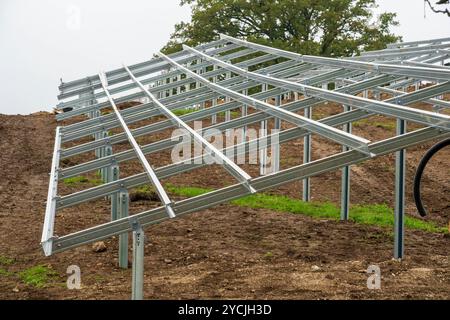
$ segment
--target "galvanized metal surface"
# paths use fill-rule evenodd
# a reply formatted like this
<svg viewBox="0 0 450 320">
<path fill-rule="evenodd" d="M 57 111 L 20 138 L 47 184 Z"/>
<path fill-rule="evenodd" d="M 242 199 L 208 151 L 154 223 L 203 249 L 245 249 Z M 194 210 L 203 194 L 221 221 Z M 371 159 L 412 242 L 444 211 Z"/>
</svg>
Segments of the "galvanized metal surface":
<svg viewBox="0 0 450 320">
<path fill-rule="evenodd" d="M 119 235 L 119 265 L 125 269 L 128 264 L 128 233 L 133 231 L 133 299 L 142 299 L 143 273 L 143 227 L 247 195 L 294 181 L 303 181 L 303 200 L 310 200 L 310 177 L 332 170 L 342 169 L 341 220 L 349 219 L 350 166 L 380 155 L 396 152 L 394 258 L 402 258 L 404 250 L 405 164 L 406 160 L 405 149 L 431 140 L 450 136 L 450 117 L 440 113 L 421 110 L 408 105 L 421 101 L 434 106 L 436 110 L 450 107 L 450 102 L 442 100 L 442 95 L 450 91 L 450 69 L 441 64 L 450 55 L 450 38 L 436 39 L 419 42 L 392 44 L 388 49 L 368 52 L 358 57 L 339 59 L 301 55 L 222 35 L 220 40 L 192 48 L 185 46 L 183 51 L 167 56 L 162 54 L 145 62 L 61 84 L 59 108 L 70 107 L 74 110 L 56 115 L 58 121 L 88 114 L 90 118 L 57 129 L 56 133 L 42 238 L 44 253 L 49 255 L 113 236 Z M 153 168 L 146 158 L 153 153 L 174 148 L 178 139 L 166 139 L 140 146 L 135 138 L 169 129 L 183 128 L 211 155 L 218 157 L 230 174 L 238 180 L 237 184 L 186 200 L 171 201 L 159 180 L 206 166 L 203 162 L 196 162 L 200 156 L 191 157 L 191 163 L 180 162 Z M 58 210 L 106 196 L 111 196 L 111 222 L 58 237 L 53 234 Z M 378 114 L 397 119 L 397 136 L 377 142 L 372 142 L 352 134 L 351 123 Z M 276 129 L 282 129 L 282 120 L 294 124 L 294 128 L 282 130 L 278 133 L 268 132 L 254 139 L 241 141 L 232 146 L 217 148 L 208 142 L 210 128 L 224 132 L 237 128 L 245 133 L 250 125 L 266 128 L 272 118 Z M 161 207 L 128 216 L 128 190 L 150 182 L 154 185 L 162 203 Z M 62 196 L 57 195 L 58 180 L 101 169 L 104 184 Z M 303 164 L 280 171 L 280 144 L 299 138 L 304 138 Z M 261 176 L 252 178 L 227 156 L 245 154 L 262 150 Z M 317 134 L 342 145 L 342 152 L 320 159 L 311 158 L 311 134 Z M 328 101 L 343 105 L 343 112 L 317 121 L 312 119 L 315 106 Z M 125 178 L 119 178 L 120 163 L 138 158 L 144 166 L 144 172 Z M 61 160 L 95 151 L 96 159 L 68 167 L 60 167 Z M 120 111 L 116 104 L 144 98 L 150 101 Z M 161 115 L 167 118 L 132 130 L 129 125 Z M 186 123 L 212 118 L 210 127 L 195 130 Z M 133 148 L 113 154 L 113 145 L 129 140 Z M 406 121 L 421 123 L 425 128 L 406 133 Z M 182 108 L 196 110 L 186 115 L 176 116 L 173 111 Z M 272 171 L 266 170 L 267 150 L 272 147 L 271 161 Z M 111 136 L 107 130 L 121 127 L 125 131 Z M 303 98 L 283 103 L 283 97 L 288 95 Z M 393 97 L 379 102 L 380 93 L 389 93 Z M 419 90 L 420 81 L 432 82 L 431 86 Z M 225 112 L 225 121 L 217 124 L 217 114 Z M 113 107 L 114 113 L 102 115 L 100 110 Z M 241 110 L 240 116 L 232 119 L 230 110 Z M 417 90 L 405 93 L 404 88 L 413 84 Z M 75 142 L 94 136 L 95 140 L 82 143 Z M 328 84 L 334 84 L 334 90 L 328 89 Z M 76 143 L 66 149 L 67 142 Z M 249 114 L 249 107 L 257 110 Z"/>
</svg>

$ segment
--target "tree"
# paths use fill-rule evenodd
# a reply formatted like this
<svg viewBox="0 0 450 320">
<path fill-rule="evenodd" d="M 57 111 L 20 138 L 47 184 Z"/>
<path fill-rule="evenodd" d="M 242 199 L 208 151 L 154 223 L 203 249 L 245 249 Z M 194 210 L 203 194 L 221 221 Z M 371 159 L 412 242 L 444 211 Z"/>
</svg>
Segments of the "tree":
<svg viewBox="0 0 450 320">
<path fill-rule="evenodd" d="M 424 0 L 429 6 L 432 11 L 436 13 L 439 13 L 448 14 L 446 15 L 450 17 L 450 12 L 449 8 L 443 8 L 444 4 L 448 6 L 450 2 L 449 0 L 440 0 L 435 3 L 433 6 L 429 0 Z"/>
<path fill-rule="evenodd" d="M 329 56 L 351 56 L 359 53 L 363 50 L 373 50 L 385 48 L 387 43 L 395 42 L 402 39 L 389 31 L 390 27 L 398 24 L 395 13 L 383 13 L 375 18 L 372 10 L 376 7 L 375 0 L 181 0 L 180 5 L 191 5 L 192 18 L 190 23 L 182 22 L 175 25 L 175 31 L 171 36 L 170 40 L 163 49 L 166 54 L 181 50 L 181 44 L 185 43 L 192 46 L 211 41 L 217 38 L 219 33 L 223 33 L 279 48 L 305 54 Z"/>
</svg>

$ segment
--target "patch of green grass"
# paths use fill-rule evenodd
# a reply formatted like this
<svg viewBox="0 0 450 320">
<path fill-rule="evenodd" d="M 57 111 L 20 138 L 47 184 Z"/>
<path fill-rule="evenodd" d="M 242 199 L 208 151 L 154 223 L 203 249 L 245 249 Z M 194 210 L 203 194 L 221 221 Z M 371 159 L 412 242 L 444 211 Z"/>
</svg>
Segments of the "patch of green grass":
<svg viewBox="0 0 450 320">
<path fill-rule="evenodd" d="M 179 187 L 168 184 L 165 187 L 167 191 L 168 191 L 179 196 L 186 197 L 194 197 L 209 192 L 214 190 L 212 189 L 201 188 L 195 187 L 182 187 L 184 186 Z"/>
<path fill-rule="evenodd" d="M 11 258 L 4 256 L 0 255 L 0 265 L 6 265 L 4 266 L 10 265 L 14 263 L 14 259 L 12 258 Z"/>
<path fill-rule="evenodd" d="M 54 270 L 47 266 L 43 265 L 39 265 L 27 269 L 19 273 L 20 279 L 26 284 L 34 286 L 40 288 L 44 287 L 58 274 Z"/>
<path fill-rule="evenodd" d="M 233 205 L 258 209 L 259 208 L 269 209 L 280 212 L 286 212 L 306 215 L 315 218 L 338 220 L 340 219 L 340 210 L 335 204 L 328 202 L 305 202 L 285 196 L 259 193 L 231 201 Z M 374 205 L 356 205 L 351 208 L 349 220 L 357 223 L 387 227 L 392 227 L 394 224 L 394 216 L 393 209 L 384 204 L 376 204 Z M 446 233 L 448 232 L 447 228 L 437 226 L 432 222 L 424 221 L 413 217 L 405 216 L 405 226 L 408 228 L 431 232 Z M 212 189 L 207 189 L 195 187 L 177 187 L 170 185 L 166 186 L 168 191 L 174 194 L 185 197 L 194 197 L 212 191 Z"/>
<path fill-rule="evenodd" d="M 102 180 L 100 179 L 90 179 L 86 177 L 82 176 L 77 176 L 73 177 L 67 178 L 63 180 L 64 184 L 69 185 L 75 185 L 89 183 L 89 184 L 98 185 L 102 184 Z"/>
<path fill-rule="evenodd" d="M 364 120 L 360 120 L 353 123 L 353 125 L 357 127 L 361 127 L 363 125 L 369 125 L 385 129 L 391 131 L 395 130 L 396 128 L 396 123 L 391 121 L 382 122 L 378 121 L 372 121 L 368 119 L 362 119 Z"/>
<path fill-rule="evenodd" d="M 175 109 L 177 110 L 172 110 L 173 113 L 177 116 L 181 116 L 189 114 L 194 112 L 198 110 L 192 109 Z"/>
<path fill-rule="evenodd" d="M 130 193 L 130 201 L 148 200 L 151 201 L 159 201 L 159 197 L 154 187 L 150 185 L 143 185 L 138 187 Z"/>
<path fill-rule="evenodd" d="M 236 118 L 240 116 L 240 112 L 236 111 L 231 111 L 230 116 L 232 118 Z M 222 116 L 224 117 L 225 116 L 225 112 L 222 112 L 218 113 L 218 116 L 222 117 Z"/>
</svg>

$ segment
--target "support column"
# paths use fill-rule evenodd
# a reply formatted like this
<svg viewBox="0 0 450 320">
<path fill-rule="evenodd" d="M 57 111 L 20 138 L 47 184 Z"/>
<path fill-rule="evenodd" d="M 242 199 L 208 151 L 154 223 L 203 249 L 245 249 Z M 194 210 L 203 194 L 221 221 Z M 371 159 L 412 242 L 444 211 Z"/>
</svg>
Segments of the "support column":
<svg viewBox="0 0 450 320">
<path fill-rule="evenodd" d="M 260 175 L 264 175 L 266 174 L 267 160 L 267 148 L 261 148 L 259 152 L 260 152 Z M 265 120 L 260 122 L 260 136 L 263 137 L 267 136 L 267 120 Z M 267 89 L 267 84 L 262 84 L 262 92 L 265 92 Z"/>
<path fill-rule="evenodd" d="M 101 177 L 102 181 L 105 183 L 107 183 L 111 181 L 110 169 L 107 167 L 100 169 Z M 100 156 L 103 157 L 111 156 L 113 152 L 112 146 L 109 144 L 101 148 L 101 151 Z M 103 131 L 103 137 L 106 138 L 108 137 L 108 133 L 107 131 Z"/>
<path fill-rule="evenodd" d="M 227 110 L 226 112 L 225 110 L 225 122 L 227 122 L 231 120 L 231 110 Z M 231 72 L 225 74 L 225 78 L 224 80 L 230 79 L 231 77 Z M 229 97 L 225 97 L 225 99 L 224 103 L 226 103 L 230 102 L 230 98 Z M 227 63 L 230 63 L 228 60 Z"/>
<path fill-rule="evenodd" d="M 119 267 L 123 269 L 128 269 L 128 233 L 124 233 L 119 235 Z M 129 194 L 127 189 L 122 188 L 119 193 L 119 206 L 118 219 L 123 218 L 129 216 Z"/>
<path fill-rule="evenodd" d="M 200 106 L 201 111 L 202 110 L 205 109 L 205 102 L 202 102 Z M 203 67 L 200 72 L 202 75 L 206 73 L 206 69 L 207 68 Z M 201 63 L 204 61 L 200 60 L 200 64 Z M 202 85 L 200 82 L 200 86 Z"/>
<path fill-rule="evenodd" d="M 311 135 L 309 134 L 304 137 L 303 163 L 307 163 L 311 161 Z M 303 201 L 308 202 L 310 201 L 310 178 L 306 178 L 302 180 L 303 189 L 302 187 L 302 197 Z M 312 115 L 312 109 L 311 107 L 304 109 L 304 114 L 307 118 L 311 119 Z"/>
<path fill-rule="evenodd" d="M 273 153 L 271 156 L 272 166 L 272 173 L 277 172 L 280 170 L 280 145 L 276 143 L 271 149 Z M 274 130 L 278 131 L 278 133 L 281 129 L 281 121 L 279 118 L 275 118 L 274 121 Z M 275 105 L 277 106 L 281 106 L 281 97 L 282 96 L 278 95 L 275 98 Z"/>
<path fill-rule="evenodd" d="M 340 220 L 344 221 L 348 220 L 349 214 L 350 192 L 350 166 L 342 167 L 341 196 L 341 207 Z M 344 132 L 352 133 L 352 123 L 346 123 L 343 127 Z M 343 107 L 345 112 L 351 111 L 351 107 L 344 105 Z M 343 146 L 343 150 L 344 152 L 349 150 L 348 146 Z"/>
<path fill-rule="evenodd" d="M 241 116 L 244 117 L 248 115 L 248 106 L 245 104 L 243 104 L 241 108 Z M 241 142 L 247 141 L 245 140 L 246 138 L 247 130 L 247 126 L 245 125 L 242 129 L 242 137 L 243 141 Z M 248 89 L 244 89 L 242 93 L 247 96 L 248 96 Z"/>
<path fill-rule="evenodd" d="M 118 213 L 119 209 L 119 193 L 113 193 L 111 196 L 111 221 L 117 220 L 117 219 L 119 215 Z M 110 167 L 110 173 L 111 181 L 115 181 L 119 179 L 119 167 L 118 165 L 114 165 Z"/>
<path fill-rule="evenodd" d="M 394 236 L 394 259 L 402 259 L 404 252 L 404 232 L 405 198 L 405 173 L 406 167 L 406 149 L 401 150 L 396 152 L 395 167 L 395 213 Z M 397 119 L 397 135 L 401 135 L 406 133 L 406 120 Z"/>
<path fill-rule="evenodd" d="M 143 291 L 144 269 L 144 249 L 145 235 L 141 225 L 140 225 L 138 221 L 134 221 L 132 226 L 133 230 L 133 253 L 132 276 L 132 300 L 143 300 Z"/>
<path fill-rule="evenodd" d="M 217 114 L 213 114 L 211 120 L 211 124 L 216 124 L 217 122 Z M 212 107 L 213 107 L 217 106 L 217 97 L 214 97 L 212 103 Z M 215 83 L 217 82 L 217 78 L 215 75 L 212 79 L 212 82 Z M 217 68 L 215 64 L 213 67 L 213 71 L 215 71 Z"/>
</svg>

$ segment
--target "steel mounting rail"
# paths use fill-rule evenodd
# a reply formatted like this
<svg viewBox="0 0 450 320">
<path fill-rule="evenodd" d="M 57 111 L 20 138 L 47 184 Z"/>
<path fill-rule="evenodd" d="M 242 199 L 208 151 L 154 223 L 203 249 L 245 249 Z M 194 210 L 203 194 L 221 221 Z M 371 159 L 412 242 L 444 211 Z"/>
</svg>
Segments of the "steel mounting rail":
<svg viewBox="0 0 450 320">
<path fill-rule="evenodd" d="M 368 147 L 369 141 L 329 126 L 323 124 L 317 121 L 312 120 L 281 108 L 261 101 L 213 83 L 201 76 L 184 67 L 160 52 L 159 51 L 158 55 L 183 72 L 214 90 L 232 98 L 278 118 L 284 120 L 334 141 L 363 153 L 373 155 L 369 152 Z"/>
<path fill-rule="evenodd" d="M 262 75 L 247 71 L 198 51 L 185 45 L 184 46 L 185 49 L 226 69 L 247 78 L 270 84 L 276 86 L 300 91 L 306 96 L 317 96 L 322 98 L 354 107 L 364 109 L 368 111 L 393 117 L 400 118 L 410 121 L 438 127 L 443 129 L 450 130 L 450 116 L 442 115 L 435 113 L 384 102 L 337 92 L 327 90 L 282 79 L 275 78 L 266 75 Z"/>
<path fill-rule="evenodd" d="M 227 171 L 231 174 L 247 188 L 251 193 L 255 193 L 256 191 L 251 185 L 251 176 L 249 175 L 204 138 L 197 132 L 189 126 L 171 111 L 167 108 L 152 94 L 145 88 L 133 74 L 126 65 L 122 65 L 128 73 L 133 82 L 135 82 L 142 91 L 155 103 L 160 110 L 180 128 L 182 128 L 188 132 L 192 137 L 204 147 L 206 151 L 216 163 L 223 165 Z"/>
<path fill-rule="evenodd" d="M 173 203 L 170 199 L 167 194 L 150 164 L 146 158 L 142 150 L 133 136 L 130 131 L 114 101 L 109 92 L 107 79 L 105 73 L 99 73 L 99 77 L 101 81 L 101 84 L 114 111 L 117 117 L 120 122 L 122 127 L 126 134 L 128 139 L 145 170 L 147 175 L 150 180 L 151 184 L 155 187 L 157 193 L 164 206 L 167 213 L 170 218 L 174 218 L 175 214 L 172 208 Z"/>
</svg>

